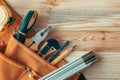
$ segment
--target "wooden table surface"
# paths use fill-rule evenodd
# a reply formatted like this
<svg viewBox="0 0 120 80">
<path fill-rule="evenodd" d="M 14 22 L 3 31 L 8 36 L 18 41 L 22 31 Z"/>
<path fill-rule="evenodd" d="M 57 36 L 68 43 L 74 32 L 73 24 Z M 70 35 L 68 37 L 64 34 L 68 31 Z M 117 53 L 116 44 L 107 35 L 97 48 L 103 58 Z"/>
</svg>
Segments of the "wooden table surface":
<svg viewBox="0 0 120 80">
<path fill-rule="evenodd" d="M 97 54 L 100 59 L 97 63 L 94 64 L 89 68 L 84 71 L 83 72 L 88 80 L 120 80 L 120 31 L 120 0 L 29 0 L 5 0 L 19 15 L 23 17 L 29 9 L 35 9 L 38 11 L 39 15 L 35 28 L 36 30 L 41 29 L 47 25 L 52 25 L 53 27 L 52 31 L 51 32 L 48 37 L 49 38 L 54 38 L 58 39 L 62 44 L 64 40 L 69 40 L 72 42 L 71 43 L 68 47 L 72 46 L 73 44 L 77 44 L 77 48 L 67 57 L 66 58 L 67 62 L 77 58 L 80 55 L 85 53 L 89 51 L 93 51 Z"/>
</svg>

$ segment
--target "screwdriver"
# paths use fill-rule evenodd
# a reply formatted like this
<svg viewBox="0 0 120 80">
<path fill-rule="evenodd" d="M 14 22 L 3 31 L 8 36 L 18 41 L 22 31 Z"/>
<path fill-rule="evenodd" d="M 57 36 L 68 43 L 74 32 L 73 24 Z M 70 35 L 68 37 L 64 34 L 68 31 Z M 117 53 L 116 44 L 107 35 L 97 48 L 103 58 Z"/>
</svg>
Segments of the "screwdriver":
<svg viewBox="0 0 120 80">
<path fill-rule="evenodd" d="M 38 14 L 36 10 L 29 10 L 28 12 L 23 19 L 19 30 L 17 34 L 15 36 L 16 39 L 22 43 L 24 43 L 26 38 L 26 35 L 28 32 L 29 31 L 32 29 L 37 19 Z"/>
<path fill-rule="evenodd" d="M 61 55 L 56 58 L 56 59 L 51 62 L 52 65 L 55 65 L 64 58 L 68 55 L 69 55 L 72 50 L 77 46 L 75 45 L 73 46 L 69 49 L 65 50 L 62 54 L 61 52 Z"/>
<path fill-rule="evenodd" d="M 52 54 L 47 60 L 49 62 L 53 61 L 55 57 L 59 54 L 59 52 L 65 48 L 70 42 L 69 41 L 65 41 L 63 45 L 59 47 L 57 51 Z"/>
</svg>

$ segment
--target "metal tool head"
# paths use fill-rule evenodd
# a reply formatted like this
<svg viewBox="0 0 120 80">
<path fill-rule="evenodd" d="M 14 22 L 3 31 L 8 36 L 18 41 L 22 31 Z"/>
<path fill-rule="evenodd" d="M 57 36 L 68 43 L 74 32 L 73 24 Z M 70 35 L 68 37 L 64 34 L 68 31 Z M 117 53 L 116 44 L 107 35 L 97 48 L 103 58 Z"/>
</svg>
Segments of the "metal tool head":
<svg viewBox="0 0 120 80">
<path fill-rule="evenodd" d="M 32 41 L 36 44 L 38 45 L 44 40 L 45 40 L 51 28 L 51 26 L 47 26 L 47 27 L 43 29 L 36 33 L 36 35 L 32 37 Z"/>
<path fill-rule="evenodd" d="M 25 16 L 24 17 L 20 26 L 20 28 L 18 32 L 15 36 L 16 39 L 23 43 L 25 42 L 26 36 L 26 35 L 28 32 L 29 31 L 32 29 L 36 21 L 38 14 L 36 10 L 29 10 Z"/>
</svg>

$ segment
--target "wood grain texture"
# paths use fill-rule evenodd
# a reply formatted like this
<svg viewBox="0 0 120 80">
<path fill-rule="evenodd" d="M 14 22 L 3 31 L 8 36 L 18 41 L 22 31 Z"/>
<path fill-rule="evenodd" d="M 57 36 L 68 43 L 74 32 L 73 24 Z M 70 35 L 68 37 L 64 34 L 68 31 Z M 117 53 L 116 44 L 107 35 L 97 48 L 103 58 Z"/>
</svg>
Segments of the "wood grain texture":
<svg viewBox="0 0 120 80">
<path fill-rule="evenodd" d="M 120 65 L 120 61 L 119 63 L 120 59 L 119 56 L 120 58 L 120 53 L 118 52 L 95 52 L 100 58 L 98 62 L 94 64 L 90 67 L 84 71 L 83 72 L 88 80 L 119 80 L 120 78 L 120 71 L 119 69 Z M 71 61 L 75 59 L 75 57 L 78 58 L 79 56 L 84 54 L 88 52 L 88 51 L 85 52 L 75 51 L 73 52 L 67 57 L 66 58 L 67 61 Z"/>
<path fill-rule="evenodd" d="M 72 45 L 77 44 L 76 50 L 84 51 L 88 50 L 87 51 L 89 50 L 90 52 L 91 50 L 96 51 L 103 52 L 110 51 L 114 52 L 115 51 L 120 51 L 120 43 L 119 45 L 120 39 L 120 32 L 114 31 L 113 32 L 109 31 L 88 31 L 72 30 L 67 30 L 53 29 L 49 35 L 48 38 L 55 38 L 59 40 L 59 42 L 63 43 L 66 40 L 70 40 L 71 44 Z"/>
<path fill-rule="evenodd" d="M 41 29 L 47 25 L 52 25 L 53 27 L 47 39 L 52 38 L 56 38 L 61 44 L 66 40 L 71 40 L 71 44 L 67 47 L 70 47 L 75 44 L 77 44 L 77 47 L 73 53 L 66 58 L 68 62 L 79 57 L 80 54 L 84 53 L 86 53 L 82 51 L 89 51 L 93 50 L 100 58 L 100 60 L 92 66 L 83 72 L 88 80 L 120 80 L 120 69 L 119 71 L 120 65 L 120 25 L 120 0 L 33 0 L 29 1 L 21 0 L 4 0 L 10 5 L 11 5 L 14 10 L 23 17 L 28 10 L 31 9 L 35 9 L 38 11 L 39 15 L 35 28 L 36 30 Z"/>
<path fill-rule="evenodd" d="M 31 9 L 35 9 L 37 10 L 39 14 L 39 18 L 37 22 L 37 27 L 39 27 L 40 28 L 46 26 L 44 25 L 52 24 L 54 26 L 59 27 L 57 26 L 61 27 L 61 25 L 72 25 L 70 26 L 77 24 L 81 24 L 81 26 L 86 27 L 90 26 L 97 27 L 99 24 L 99 27 L 103 26 L 111 27 L 115 27 L 119 28 L 120 12 L 120 1 L 118 0 L 89 0 L 91 1 L 87 0 L 40 0 L 36 1 L 34 0 L 28 1 L 20 0 L 14 1 L 16 0 L 4 0 L 7 1 L 18 13 L 19 14 L 23 17 L 28 10 Z"/>
</svg>

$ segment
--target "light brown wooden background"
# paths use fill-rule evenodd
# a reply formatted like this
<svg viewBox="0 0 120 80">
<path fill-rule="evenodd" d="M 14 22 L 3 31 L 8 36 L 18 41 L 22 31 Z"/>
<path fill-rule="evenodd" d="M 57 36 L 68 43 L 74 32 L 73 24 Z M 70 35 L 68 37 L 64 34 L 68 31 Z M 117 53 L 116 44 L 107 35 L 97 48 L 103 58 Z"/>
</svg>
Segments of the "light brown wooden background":
<svg viewBox="0 0 120 80">
<path fill-rule="evenodd" d="M 96 52 L 96 53 L 100 58 L 100 60 L 89 68 L 83 72 L 88 80 L 120 80 L 120 31 L 120 0 L 5 0 L 17 13 L 23 17 L 29 9 L 36 9 L 39 13 L 39 17 L 37 21 L 35 29 L 37 30 L 42 28 L 49 24 L 53 26 L 53 28 L 48 38 L 54 38 L 58 39 L 62 44 L 64 40 L 69 40 L 71 41 L 71 45 L 67 47 L 69 47 L 74 44 L 77 44 L 77 47 L 73 53 L 69 55 L 65 60 L 70 61 L 76 58 L 81 54 L 86 53 L 85 51 L 90 51 L 92 50 Z"/>
</svg>

